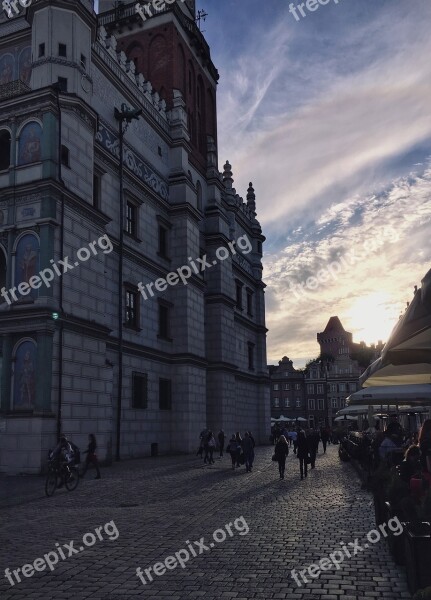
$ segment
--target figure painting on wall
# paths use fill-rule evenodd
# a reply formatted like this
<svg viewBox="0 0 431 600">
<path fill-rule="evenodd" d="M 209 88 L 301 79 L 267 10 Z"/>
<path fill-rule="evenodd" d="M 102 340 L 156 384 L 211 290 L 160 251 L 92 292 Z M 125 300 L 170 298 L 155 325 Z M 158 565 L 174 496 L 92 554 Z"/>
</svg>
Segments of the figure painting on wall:
<svg viewBox="0 0 431 600">
<path fill-rule="evenodd" d="M 19 140 L 18 164 L 23 165 L 41 161 L 42 155 L 41 149 L 42 145 L 42 136 L 43 134 L 41 126 L 35 122 L 30 122 L 22 129 Z"/>
<path fill-rule="evenodd" d="M 29 283 L 30 278 L 38 273 L 39 269 L 39 243 L 37 237 L 31 234 L 25 234 L 19 241 L 16 249 L 15 264 L 15 286 L 18 286 L 22 282 Z M 37 297 L 37 289 L 33 289 L 32 290 L 29 296 L 34 298 Z"/>
<path fill-rule="evenodd" d="M 25 47 L 21 52 L 19 58 L 19 79 L 26 84 L 29 85 L 30 81 L 32 67 L 31 62 L 31 47 Z"/>
<path fill-rule="evenodd" d="M 0 85 L 2 85 L 10 82 L 13 80 L 14 66 L 14 58 L 12 54 L 3 54 L 0 59 Z"/>
<path fill-rule="evenodd" d="M 35 403 L 35 374 L 36 352 L 36 347 L 34 343 L 30 341 L 24 341 L 17 348 L 15 356 L 14 382 L 13 405 L 13 409 L 26 409 L 33 408 Z"/>
</svg>

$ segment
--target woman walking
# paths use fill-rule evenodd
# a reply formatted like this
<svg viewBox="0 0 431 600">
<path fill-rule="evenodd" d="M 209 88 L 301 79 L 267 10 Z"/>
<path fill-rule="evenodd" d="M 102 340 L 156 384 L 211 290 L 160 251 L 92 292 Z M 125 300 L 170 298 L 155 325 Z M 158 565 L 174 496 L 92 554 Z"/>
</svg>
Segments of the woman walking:
<svg viewBox="0 0 431 600">
<path fill-rule="evenodd" d="M 95 479 L 99 479 L 101 478 L 99 466 L 97 457 L 95 452 L 97 447 L 96 439 L 94 434 L 89 434 L 89 440 L 88 449 L 83 454 L 87 454 L 84 468 L 83 472 L 81 476 L 83 479 L 90 464 L 90 463 L 94 465 L 96 469 L 96 475 Z"/>
<path fill-rule="evenodd" d="M 299 430 L 297 437 L 297 457 L 300 463 L 300 468 L 301 480 L 303 480 L 304 476 L 307 477 L 307 469 L 309 457 L 309 452 L 307 439 L 304 430 Z"/>
<path fill-rule="evenodd" d="M 237 443 L 236 439 L 235 434 L 232 434 L 232 436 L 229 442 L 226 450 L 230 453 L 232 464 L 232 470 L 236 469 L 235 468 L 237 457 Z"/>
<path fill-rule="evenodd" d="M 237 449 L 236 460 L 236 466 L 237 468 L 241 466 L 242 443 L 242 439 L 240 434 L 238 431 L 235 436 Z"/>
<path fill-rule="evenodd" d="M 276 459 L 278 463 L 279 469 L 280 479 L 284 479 L 285 467 L 286 459 L 289 453 L 289 445 L 285 436 L 281 435 L 278 440 L 275 446 L 275 451 L 274 451 Z"/>
</svg>

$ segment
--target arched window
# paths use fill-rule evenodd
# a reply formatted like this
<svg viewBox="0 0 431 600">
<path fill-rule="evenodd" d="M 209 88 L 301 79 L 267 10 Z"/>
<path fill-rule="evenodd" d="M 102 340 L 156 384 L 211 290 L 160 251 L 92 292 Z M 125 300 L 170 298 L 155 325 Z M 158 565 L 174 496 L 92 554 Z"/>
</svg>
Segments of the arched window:
<svg viewBox="0 0 431 600">
<path fill-rule="evenodd" d="M 14 410 L 28 410 L 34 408 L 35 404 L 36 388 L 36 365 L 37 347 L 34 340 L 30 338 L 20 340 L 15 348 L 13 354 L 13 362 L 14 366 L 12 374 L 12 406 Z"/>
<path fill-rule="evenodd" d="M 42 128 L 39 123 L 33 121 L 26 124 L 22 129 L 19 136 L 18 155 L 18 165 L 24 165 L 42 161 L 42 149 L 43 133 Z"/>
<path fill-rule="evenodd" d="M 0 290 L 4 287 L 6 287 L 7 275 L 7 268 L 6 253 L 3 247 L 1 245 L 0 248 Z M 2 297 L 0 297 L 0 303 L 2 303 L 6 300 Z"/>
<path fill-rule="evenodd" d="M 0 130 L 0 171 L 4 170 L 9 169 L 10 163 L 11 136 L 8 130 Z"/>
</svg>

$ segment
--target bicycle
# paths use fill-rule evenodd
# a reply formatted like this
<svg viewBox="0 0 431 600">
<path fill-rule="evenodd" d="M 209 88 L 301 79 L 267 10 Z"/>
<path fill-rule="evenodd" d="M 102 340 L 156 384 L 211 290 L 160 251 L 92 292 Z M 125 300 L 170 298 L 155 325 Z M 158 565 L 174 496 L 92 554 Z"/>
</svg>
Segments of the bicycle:
<svg viewBox="0 0 431 600">
<path fill-rule="evenodd" d="M 45 490 L 46 496 L 51 497 L 64 481 L 65 486 L 68 491 L 74 491 L 78 485 L 80 477 L 78 468 L 76 465 L 72 465 L 65 463 L 59 463 L 58 459 L 54 459 L 50 458 L 48 465 L 48 471 L 45 484 Z"/>
</svg>

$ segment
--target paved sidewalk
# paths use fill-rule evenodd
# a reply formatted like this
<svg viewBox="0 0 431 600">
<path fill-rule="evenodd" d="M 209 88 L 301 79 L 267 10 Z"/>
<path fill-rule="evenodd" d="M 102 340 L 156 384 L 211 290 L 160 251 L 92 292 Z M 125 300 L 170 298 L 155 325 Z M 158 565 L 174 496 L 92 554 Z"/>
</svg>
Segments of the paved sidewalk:
<svg viewBox="0 0 431 600">
<path fill-rule="evenodd" d="M 390 600 L 410 600 L 403 570 L 394 565 L 383 540 L 344 562 L 340 570 L 329 571 L 299 588 L 289 575 L 292 568 L 302 569 L 340 548 L 339 542 L 353 542 L 356 537 L 362 540 L 374 526 L 370 494 L 363 491 L 351 466 L 338 460 L 337 447 L 329 446 L 327 455 L 320 454 L 315 468 L 304 481 L 300 481 L 298 462 L 293 454 L 289 455 L 285 480 L 279 481 L 276 465 L 271 462 L 272 448 L 258 448 L 253 474 L 246 474 L 244 467 L 231 471 L 229 456 L 208 468 L 199 459 L 188 456 L 129 461 L 103 471 L 101 480 L 85 479 L 74 493 L 59 490 L 53 498 L 41 498 L 33 486 L 27 501 L 18 507 L 0 509 L 0 600 L 131 600 L 135 598 L 185 600 L 203 597 L 207 600 L 235 599 L 352 600 L 383 598 Z M 119 532 L 119 539 L 100 541 L 56 565 L 54 571 L 38 572 L 12 587 L 4 576 L 5 568 L 15 569 L 40 557 L 73 540 L 79 550 L 84 535 L 113 520 Z M 251 529 L 246 536 L 232 526 L 232 536 L 187 562 L 184 569 L 178 566 L 144 585 L 136 575 L 136 567 L 146 569 L 203 537 L 208 545 L 214 532 L 242 515 Z M 19 489 L 19 498 L 24 499 L 24 493 Z"/>
</svg>

